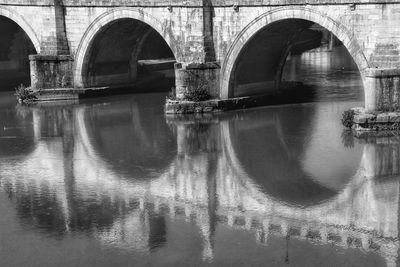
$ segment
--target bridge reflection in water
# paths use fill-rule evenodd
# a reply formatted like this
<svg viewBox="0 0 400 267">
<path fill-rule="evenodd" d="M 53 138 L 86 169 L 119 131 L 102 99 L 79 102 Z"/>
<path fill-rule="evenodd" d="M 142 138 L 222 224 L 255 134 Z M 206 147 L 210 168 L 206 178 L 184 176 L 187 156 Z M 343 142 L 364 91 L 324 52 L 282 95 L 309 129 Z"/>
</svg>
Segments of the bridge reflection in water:
<svg viewBox="0 0 400 267">
<path fill-rule="evenodd" d="M 189 244 L 194 235 L 184 236 L 179 232 L 190 232 L 188 225 L 196 225 L 201 237 L 201 256 L 203 263 L 213 263 L 223 251 L 223 239 L 227 231 L 243 231 L 254 236 L 253 240 L 259 245 L 274 246 L 277 239 L 286 240 L 287 250 L 283 260 L 290 261 L 290 243 L 296 242 L 313 247 L 332 245 L 336 248 L 380 255 L 374 262 L 383 261 L 390 267 L 398 263 L 399 238 L 399 139 L 389 138 L 355 140 L 343 134 L 344 143 L 354 148 L 333 150 L 337 143 L 326 143 L 331 155 L 324 154 L 313 142 L 322 136 L 336 138 L 329 123 L 320 127 L 315 126 L 325 122 L 326 104 L 319 110 L 317 105 L 301 106 L 301 112 L 296 111 L 296 106 L 280 110 L 276 108 L 255 110 L 243 113 L 225 114 L 218 117 L 191 117 L 165 118 L 156 115 L 149 123 L 141 112 L 154 112 L 149 105 L 138 106 L 137 102 L 127 101 L 59 107 L 28 108 L 22 112 L 25 121 L 33 120 L 33 142 L 28 153 L 24 151 L 22 156 L 2 155 L 0 159 L 0 187 L 15 205 L 20 220 L 34 229 L 60 237 L 88 232 L 105 246 L 146 255 L 175 242 Z M 311 264 L 313 259 L 293 259 L 301 264 Z M 301 132 L 313 127 L 318 129 L 310 136 Z M 163 259 L 172 263 L 175 259 Z M 296 118 L 291 120 L 294 111 Z"/>
</svg>

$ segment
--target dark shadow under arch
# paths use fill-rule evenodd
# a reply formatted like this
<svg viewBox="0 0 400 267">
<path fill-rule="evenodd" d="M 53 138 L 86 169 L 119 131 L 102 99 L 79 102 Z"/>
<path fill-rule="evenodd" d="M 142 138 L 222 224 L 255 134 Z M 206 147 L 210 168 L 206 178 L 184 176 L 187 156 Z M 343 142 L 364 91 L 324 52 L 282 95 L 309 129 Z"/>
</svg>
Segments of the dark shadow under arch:
<svg viewBox="0 0 400 267">
<path fill-rule="evenodd" d="M 130 18 L 122 18 L 113 21 L 102 27 L 96 34 L 92 40 L 86 53 L 82 70 L 82 81 L 84 87 L 95 87 L 108 86 L 120 89 L 126 89 L 127 92 L 149 92 L 169 90 L 174 85 L 175 79 L 173 66 L 175 61 L 174 54 L 165 40 L 156 30 L 149 25 L 141 21 Z"/>
<path fill-rule="evenodd" d="M 230 77 L 229 90 L 232 97 L 280 93 L 284 93 L 288 103 L 294 101 L 302 95 L 300 102 L 305 101 L 313 101 L 314 88 L 308 88 L 301 84 L 309 85 L 306 78 L 298 77 L 298 80 L 290 81 L 283 79 L 284 70 L 287 65 L 287 59 L 292 55 L 301 54 L 304 52 L 314 49 L 315 53 L 323 53 L 328 51 L 336 51 L 335 48 L 343 45 L 339 40 L 325 28 L 311 21 L 300 19 L 284 19 L 269 24 L 260 30 L 251 37 L 243 47 L 235 61 Z M 358 82 L 362 87 L 362 80 L 356 65 L 353 60 L 351 54 L 343 54 L 341 55 L 350 59 L 351 65 L 355 66 Z M 327 34 L 332 37 L 329 44 L 325 44 Z M 346 73 L 342 72 L 342 78 L 346 78 Z M 331 62 L 324 62 L 327 67 Z M 337 79 L 341 79 L 341 75 L 337 75 Z M 299 90 L 303 90 L 303 93 L 299 95 Z M 309 94 L 308 99 L 305 94 Z M 331 52 L 331 56 L 335 53 Z"/>
<path fill-rule="evenodd" d="M 228 51 L 222 66 L 220 99 L 225 99 L 234 97 L 234 92 L 232 84 L 234 81 L 234 76 L 237 59 L 247 45 L 257 34 L 276 22 L 288 20 L 298 20 L 309 21 L 320 25 L 337 36 L 349 52 L 357 66 L 361 74 L 370 66 L 364 54 L 362 48 L 359 44 L 356 35 L 341 22 L 339 18 L 333 17 L 312 7 L 300 7 L 286 6 L 273 9 L 259 16 L 249 23 L 236 37 L 231 44 Z"/>
<path fill-rule="evenodd" d="M 29 55 L 36 54 L 37 52 L 32 40 L 31 40 L 26 32 L 14 21 L 6 17 L 0 15 L 0 36 L 2 36 L 2 40 L 0 43 L 0 91 L 5 91 L 12 90 L 17 86 L 21 84 L 28 86 L 30 85 L 30 70 Z"/>
</svg>

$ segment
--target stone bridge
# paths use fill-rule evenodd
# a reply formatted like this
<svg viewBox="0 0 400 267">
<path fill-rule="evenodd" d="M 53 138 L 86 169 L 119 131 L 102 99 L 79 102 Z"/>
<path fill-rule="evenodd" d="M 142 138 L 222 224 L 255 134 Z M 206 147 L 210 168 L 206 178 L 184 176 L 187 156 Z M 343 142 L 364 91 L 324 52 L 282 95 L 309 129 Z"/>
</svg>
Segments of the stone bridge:
<svg viewBox="0 0 400 267">
<path fill-rule="evenodd" d="M 176 96 L 178 100 L 184 98 L 184 92 L 189 92 L 199 87 L 207 89 L 213 98 L 223 100 L 248 94 L 247 88 L 255 84 L 274 90 L 280 88 L 282 72 L 286 59 L 293 49 L 308 49 L 313 47 L 313 40 L 318 39 L 315 27 L 329 31 L 348 51 L 357 66 L 364 84 L 365 105 L 368 110 L 391 110 L 399 108 L 399 98 L 400 58 L 399 54 L 400 32 L 400 2 L 393 0 L 358 0 L 301 0 L 297 1 L 281 0 L 245 0 L 241 1 L 203 0 L 184 1 L 180 0 L 166 1 L 145 0 L 141 1 L 115 0 L 110 1 L 90 0 L 77 1 L 73 0 L 0 0 L 0 23 L 17 24 L 14 34 L 8 33 L 0 55 L 0 70 L 26 70 L 27 57 L 30 53 L 31 86 L 42 89 L 59 88 L 86 88 L 106 86 L 137 85 L 144 81 L 160 77 L 160 66 L 154 67 L 148 60 L 163 59 L 167 66 L 176 61 L 174 70 L 166 76 L 175 77 Z M 29 41 L 22 50 L 17 44 L 21 38 Z M 156 69 L 157 75 L 148 75 L 149 69 Z M 18 36 L 18 31 L 22 31 L 26 37 Z"/>
</svg>

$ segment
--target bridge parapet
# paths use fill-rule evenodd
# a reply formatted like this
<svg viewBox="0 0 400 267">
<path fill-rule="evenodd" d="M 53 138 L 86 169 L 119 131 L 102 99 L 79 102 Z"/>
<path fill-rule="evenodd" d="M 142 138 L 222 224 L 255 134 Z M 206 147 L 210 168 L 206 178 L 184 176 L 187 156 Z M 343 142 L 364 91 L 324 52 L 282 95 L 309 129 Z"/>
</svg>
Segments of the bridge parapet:
<svg viewBox="0 0 400 267">
<path fill-rule="evenodd" d="M 289 5 L 293 6 L 300 5 L 302 6 L 307 5 L 346 5 L 350 4 L 359 5 L 390 4 L 399 4 L 399 2 L 395 0 L 377 0 L 373 1 L 367 0 L 359 0 L 356 2 L 353 0 L 337 0 L 333 2 L 332 0 L 299 0 L 295 2 L 291 0 L 241 0 L 240 3 L 235 0 L 212 0 L 211 2 L 214 7 L 231 7 L 235 6 L 244 7 L 275 6 L 285 6 Z M 203 7 L 203 0 L 193 0 L 189 1 L 185 0 L 160 1 L 156 0 L 144 0 L 140 1 L 122 0 L 112 0 L 108 1 L 98 0 L 83 0 L 79 1 L 73 0 L 63 0 L 63 6 L 93 6 L 112 7 L 131 6 L 154 7 L 166 7 L 170 6 L 177 7 Z M 27 6 L 54 6 L 54 0 L 38 0 L 34 1 L 30 0 L 0 0 L 0 5 Z"/>
</svg>

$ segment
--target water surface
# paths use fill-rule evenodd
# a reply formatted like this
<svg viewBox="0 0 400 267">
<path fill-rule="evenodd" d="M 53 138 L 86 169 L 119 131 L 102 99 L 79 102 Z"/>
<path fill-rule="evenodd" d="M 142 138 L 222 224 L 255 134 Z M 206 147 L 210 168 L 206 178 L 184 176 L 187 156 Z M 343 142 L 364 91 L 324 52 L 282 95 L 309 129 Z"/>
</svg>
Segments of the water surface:
<svg viewBox="0 0 400 267">
<path fill-rule="evenodd" d="M 340 125 L 341 112 L 347 108 L 363 105 L 362 87 L 357 72 L 344 70 L 345 63 L 324 65 L 324 61 L 333 56 L 329 53 L 309 54 L 290 60 L 297 70 L 292 71 L 292 78 L 301 77 L 316 86 L 316 97 L 308 103 L 237 111 L 216 115 L 170 117 L 163 114 L 164 94 L 126 95 L 95 99 L 77 104 L 42 105 L 29 107 L 17 105 L 11 93 L 0 93 L 0 242 L 0 266 L 285 266 L 395 266 L 398 261 L 399 175 L 399 138 L 356 139 Z"/>
</svg>

